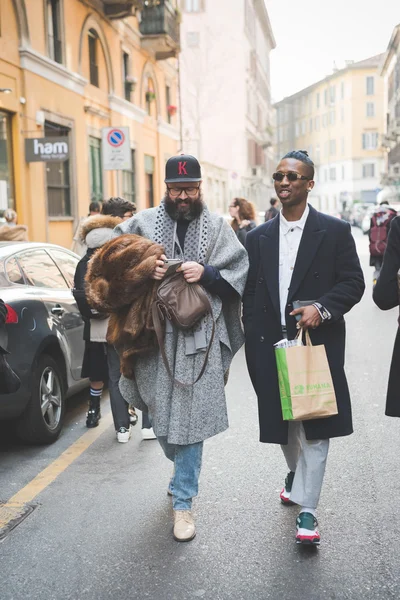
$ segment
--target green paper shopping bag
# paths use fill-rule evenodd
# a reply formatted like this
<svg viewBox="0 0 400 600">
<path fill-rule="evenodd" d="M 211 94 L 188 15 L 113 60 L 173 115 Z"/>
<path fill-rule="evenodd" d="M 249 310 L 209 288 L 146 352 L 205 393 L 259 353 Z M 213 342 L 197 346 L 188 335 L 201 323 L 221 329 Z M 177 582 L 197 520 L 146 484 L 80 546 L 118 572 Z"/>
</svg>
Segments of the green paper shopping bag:
<svg viewBox="0 0 400 600">
<path fill-rule="evenodd" d="M 283 419 L 287 421 L 297 421 L 330 417 L 338 413 L 335 392 L 324 345 L 313 346 L 308 331 L 305 331 L 306 345 L 302 345 L 302 331 L 300 330 L 295 344 L 288 347 L 275 347 L 275 351 Z"/>
</svg>

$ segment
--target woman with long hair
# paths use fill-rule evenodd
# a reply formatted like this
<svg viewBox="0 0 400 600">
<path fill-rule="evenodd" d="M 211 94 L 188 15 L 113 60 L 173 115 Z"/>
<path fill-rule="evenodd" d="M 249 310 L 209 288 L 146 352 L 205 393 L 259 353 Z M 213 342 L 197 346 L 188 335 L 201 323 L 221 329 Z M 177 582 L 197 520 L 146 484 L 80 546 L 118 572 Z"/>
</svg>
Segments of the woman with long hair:
<svg viewBox="0 0 400 600">
<path fill-rule="evenodd" d="M 255 208 L 253 204 L 244 198 L 237 197 L 234 198 L 229 206 L 229 213 L 232 218 L 231 225 L 242 245 L 245 245 L 247 233 L 256 227 L 257 225 L 255 220 L 256 218 Z"/>
</svg>

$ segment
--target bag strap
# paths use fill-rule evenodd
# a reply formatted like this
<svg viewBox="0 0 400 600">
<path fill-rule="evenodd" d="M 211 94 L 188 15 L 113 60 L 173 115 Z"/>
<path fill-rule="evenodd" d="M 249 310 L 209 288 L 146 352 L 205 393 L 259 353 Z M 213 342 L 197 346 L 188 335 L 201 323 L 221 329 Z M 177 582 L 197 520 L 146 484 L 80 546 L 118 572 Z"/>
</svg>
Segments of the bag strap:
<svg viewBox="0 0 400 600">
<path fill-rule="evenodd" d="M 211 336 L 206 352 L 202 368 L 196 380 L 192 383 L 184 383 L 175 378 L 172 373 L 170 367 L 165 351 L 164 336 L 160 318 L 160 312 L 164 320 L 165 318 L 161 311 L 161 310 L 157 301 L 154 302 L 152 306 L 152 314 L 154 327 L 163 361 L 167 371 L 170 377 L 176 385 L 177 384 L 186 387 L 192 386 L 198 382 L 204 374 L 208 361 L 209 355 L 215 334 L 215 319 L 213 313 L 212 307 L 206 294 L 199 288 L 204 297 L 205 304 L 207 305 L 213 321 Z"/>
<path fill-rule="evenodd" d="M 303 334 L 304 332 L 306 342 L 306 346 L 312 346 L 312 344 L 308 328 L 299 328 L 299 329 L 296 335 L 295 340 L 297 341 L 297 345 L 300 346 L 302 345 L 302 340 Z"/>
</svg>

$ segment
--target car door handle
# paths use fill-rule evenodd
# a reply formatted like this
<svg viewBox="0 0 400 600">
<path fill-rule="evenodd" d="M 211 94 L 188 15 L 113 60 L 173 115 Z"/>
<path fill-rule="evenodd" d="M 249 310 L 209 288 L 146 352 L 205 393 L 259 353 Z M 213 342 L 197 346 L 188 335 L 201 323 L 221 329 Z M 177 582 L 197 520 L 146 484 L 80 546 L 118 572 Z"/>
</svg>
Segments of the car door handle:
<svg viewBox="0 0 400 600">
<path fill-rule="evenodd" d="M 51 310 L 51 312 L 53 315 L 62 316 L 65 311 L 65 310 L 61 305 L 57 304 Z"/>
</svg>

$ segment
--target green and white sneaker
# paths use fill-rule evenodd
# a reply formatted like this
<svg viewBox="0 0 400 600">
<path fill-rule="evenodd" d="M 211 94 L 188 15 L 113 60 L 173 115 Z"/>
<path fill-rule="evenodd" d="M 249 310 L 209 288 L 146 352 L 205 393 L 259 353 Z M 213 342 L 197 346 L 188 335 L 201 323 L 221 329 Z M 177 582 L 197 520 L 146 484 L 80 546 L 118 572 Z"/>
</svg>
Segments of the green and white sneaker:
<svg viewBox="0 0 400 600">
<path fill-rule="evenodd" d="M 308 512 L 301 512 L 298 516 L 296 520 L 296 543 L 300 544 L 313 545 L 320 545 L 320 536 L 318 530 L 318 522 L 315 516 Z"/>
<path fill-rule="evenodd" d="M 291 506 L 295 504 L 295 503 L 290 500 L 290 495 L 293 483 L 295 473 L 293 472 L 289 472 L 285 479 L 285 483 L 283 488 L 280 494 L 281 503 L 287 506 Z"/>
</svg>

